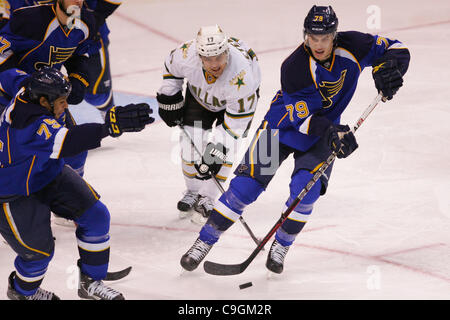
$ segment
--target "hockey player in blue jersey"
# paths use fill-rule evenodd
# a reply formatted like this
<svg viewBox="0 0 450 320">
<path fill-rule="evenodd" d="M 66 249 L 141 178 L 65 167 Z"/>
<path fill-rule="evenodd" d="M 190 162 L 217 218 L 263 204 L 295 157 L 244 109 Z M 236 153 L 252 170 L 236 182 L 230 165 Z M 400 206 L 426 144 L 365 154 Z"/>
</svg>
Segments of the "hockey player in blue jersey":
<svg viewBox="0 0 450 320">
<path fill-rule="evenodd" d="M 112 0 L 85 0 L 84 6 L 92 11 L 94 19 L 91 19 L 93 28 L 91 32 L 93 36 L 89 48 L 86 53 L 87 57 L 86 62 L 86 72 L 85 76 L 88 81 L 88 86 L 84 95 L 84 99 L 89 103 L 102 111 L 103 117 L 107 110 L 113 106 L 114 102 L 112 94 L 112 81 L 111 77 L 108 46 L 109 46 L 109 30 L 105 21 L 120 5 L 122 1 Z M 51 4 L 57 1 L 55 0 L 0 0 L 0 28 L 8 22 L 12 13 L 19 8 L 44 4 Z M 63 9 L 68 7 L 63 1 L 59 0 L 60 5 Z M 83 1 L 78 1 L 78 3 L 82 3 Z"/>
<path fill-rule="evenodd" d="M 220 237 L 240 216 L 248 205 L 254 202 L 266 188 L 280 165 L 292 153 L 295 163 L 289 186 L 290 194 L 285 204 L 287 208 L 310 180 L 320 165 L 334 150 L 339 158 L 346 158 L 359 146 L 349 126 L 340 124 L 341 115 L 349 103 L 355 91 L 359 75 L 365 67 L 373 66 L 372 73 L 376 88 L 389 101 L 403 84 L 403 76 L 407 71 L 410 57 L 408 49 L 399 41 L 354 31 L 344 32 L 337 32 L 338 19 L 331 6 L 313 6 L 304 20 L 304 42 L 287 57 L 281 67 L 281 89 L 276 94 L 266 115 L 242 161 L 235 171 L 236 177 L 231 181 L 228 189 L 219 199 L 210 217 L 202 228 L 197 239 L 192 246 L 182 257 L 180 263 L 185 270 L 192 271 L 197 267 Z M 284 265 L 284 259 L 289 248 L 306 223 L 318 198 L 325 194 L 332 167 L 331 165 L 277 231 L 267 257 L 266 266 L 271 272 L 282 273 Z M 271 160 L 267 164 L 267 156 Z"/>
<path fill-rule="evenodd" d="M 138 132 L 155 120 L 149 115 L 153 112 L 147 104 L 132 104 L 113 107 L 107 113 L 105 124 L 91 123 L 73 126 L 66 112 L 68 106 L 67 99 L 71 91 L 71 84 L 61 72 L 52 68 L 44 67 L 31 75 L 5 110 L 0 120 L 0 202 L 1 206 L 0 223 L 0 233 L 17 254 L 14 264 L 16 269 L 9 276 L 7 295 L 10 299 L 59 299 L 54 293 L 40 288 L 48 266 L 53 256 L 55 246 L 50 223 L 50 211 L 68 219 L 74 220 L 77 224 L 76 237 L 78 243 L 80 276 L 79 296 L 86 299 L 124 299 L 123 295 L 101 282 L 107 275 L 110 248 L 109 243 L 110 214 L 105 205 L 99 200 L 100 196 L 89 184 L 64 162 L 62 158 L 80 153 L 82 151 L 99 147 L 102 139 L 108 136 L 116 137 L 125 132 Z M 4 79 L 0 78 L 0 84 L 4 83 Z"/>
<path fill-rule="evenodd" d="M 109 44 L 109 35 L 110 31 L 105 21 L 120 5 L 122 1 L 112 0 L 85 0 L 85 5 L 94 12 L 95 22 L 98 29 L 98 35 L 94 39 L 95 44 L 88 50 L 88 75 L 90 82 L 85 95 L 85 101 L 94 106 L 101 112 L 103 117 L 109 109 L 114 105 L 114 101 L 112 89 L 112 81 L 110 65 Z"/>
<path fill-rule="evenodd" d="M 0 31 L 0 40 L 4 44 L 0 53 L 0 72 L 13 68 L 18 68 L 29 74 L 44 66 L 60 69 L 64 66 L 69 77 L 72 87 L 72 92 L 67 99 L 69 104 L 77 105 L 83 100 L 90 82 L 89 76 L 88 53 L 94 43 L 93 38 L 97 31 L 96 19 L 93 13 L 83 7 L 83 0 L 66 0 L 46 1 L 42 4 L 29 6 L 33 1 L 10 0 L 12 9 L 18 7 L 11 15 L 8 22 Z M 87 152 L 83 152 L 75 156 L 66 159 L 67 163 L 81 175 L 83 175 Z M 11 98 L 6 91 L 0 95 L 0 105 L 4 106 Z M 73 14 L 67 10 L 74 7 L 79 9 L 79 17 L 73 21 Z"/>
</svg>

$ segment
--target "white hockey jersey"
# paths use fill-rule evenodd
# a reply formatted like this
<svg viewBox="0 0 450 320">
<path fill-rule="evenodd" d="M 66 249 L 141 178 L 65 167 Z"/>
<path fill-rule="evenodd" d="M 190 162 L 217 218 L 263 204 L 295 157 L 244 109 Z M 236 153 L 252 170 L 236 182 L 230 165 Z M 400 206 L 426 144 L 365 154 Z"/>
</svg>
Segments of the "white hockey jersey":
<svg viewBox="0 0 450 320">
<path fill-rule="evenodd" d="M 261 74 L 256 55 L 243 41 L 233 38 L 229 38 L 229 54 L 227 66 L 219 78 L 208 77 L 202 66 L 202 62 L 196 51 L 196 42 L 192 40 L 181 45 L 170 53 L 165 60 L 165 69 L 163 75 L 163 81 L 158 93 L 171 96 L 182 90 L 186 79 L 187 88 L 200 105 L 213 112 L 217 112 L 225 109 L 224 122 L 218 130 L 224 131 L 236 139 L 242 136 L 249 126 L 254 114 L 258 100 L 257 93 L 261 80 Z"/>
</svg>

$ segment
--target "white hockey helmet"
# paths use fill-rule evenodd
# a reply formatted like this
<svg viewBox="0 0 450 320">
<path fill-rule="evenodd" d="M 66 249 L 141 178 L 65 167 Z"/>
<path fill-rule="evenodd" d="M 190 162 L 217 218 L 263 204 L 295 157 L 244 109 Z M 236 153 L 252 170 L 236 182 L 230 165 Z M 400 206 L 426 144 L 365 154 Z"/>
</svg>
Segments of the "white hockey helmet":
<svg viewBox="0 0 450 320">
<path fill-rule="evenodd" d="M 218 55 L 224 52 L 228 49 L 228 39 L 224 33 L 218 25 L 208 26 L 201 27 L 197 35 L 196 40 L 196 50 L 199 55 L 209 57 Z"/>
</svg>

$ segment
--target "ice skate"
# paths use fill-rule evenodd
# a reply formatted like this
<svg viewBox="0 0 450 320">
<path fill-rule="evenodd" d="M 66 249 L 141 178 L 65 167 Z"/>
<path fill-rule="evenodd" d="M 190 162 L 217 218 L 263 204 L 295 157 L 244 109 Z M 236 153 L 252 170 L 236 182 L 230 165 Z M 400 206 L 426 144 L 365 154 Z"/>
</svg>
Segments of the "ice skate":
<svg viewBox="0 0 450 320">
<path fill-rule="evenodd" d="M 284 261 L 287 251 L 289 250 L 289 246 L 283 246 L 276 240 L 274 240 L 269 251 L 266 263 L 266 267 L 271 271 L 278 274 L 282 273 L 284 265 Z"/>
<path fill-rule="evenodd" d="M 10 275 L 8 279 L 8 283 L 7 296 L 10 300 L 60 300 L 60 298 L 52 292 L 50 292 L 39 287 L 35 294 L 28 296 L 23 295 L 16 291 L 14 287 L 14 278 L 16 274 L 14 270 Z"/>
<path fill-rule="evenodd" d="M 188 271 L 192 271 L 198 267 L 201 262 L 209 252 L 213 245 L 209 245 L 198 238 L 197 239 L 190 249 L 183 255 L 180 261 L 181 266 Z"/>
<path fill-rule="evenodd" d="M 193 211 L 192 210 L 194 206 L 198 200 L 199 196 L 198 193 L 188 190 L 186 190 L 183 197 L 177 204 L 177 207 L 179 211 L 179 218 L 182 219 L 186 218 L 192 215 Z"/>
<path fill-rule="evenodd" d="M 207 220 L 211 214 L 214 207 L 214 201 L 208 197 L 206 196 L 198 196 L 200 197 L 198 201 L 194 206 L 195 211 L 192 216 L 191 219 L 192 222 L 199 225 L 204 225 L 204 224 Z"/>
<path fill-rule="evenodd" d="M 80 271 L 80 279 L 78 292 L 78 296 L 83 299 L 98 300 L 125 300 L 124 296 L 119 292 L 105 285 L 103 281 L 99 280 L 94 280 L 88 276 L 84 274 Z"/>
</svg>

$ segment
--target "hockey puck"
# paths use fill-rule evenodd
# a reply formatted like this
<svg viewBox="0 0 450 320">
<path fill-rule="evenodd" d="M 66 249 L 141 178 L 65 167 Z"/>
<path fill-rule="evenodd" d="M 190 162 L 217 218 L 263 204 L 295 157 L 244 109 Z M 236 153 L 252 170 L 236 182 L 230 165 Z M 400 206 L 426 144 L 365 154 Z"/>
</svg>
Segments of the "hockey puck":
<svg viewBox="0 0 450 320">
<path fill-rule="evenodd" d="M 252 286 L 253 285 L 252 282 L 248 282 L 240 285 L 239 286 L 240 289 L 244 289 Z"/>
</svg>

